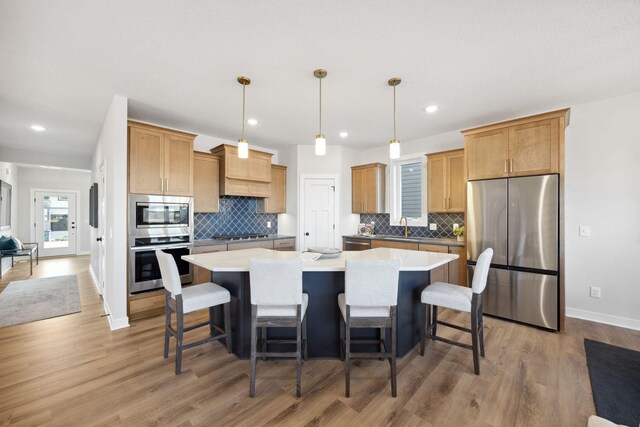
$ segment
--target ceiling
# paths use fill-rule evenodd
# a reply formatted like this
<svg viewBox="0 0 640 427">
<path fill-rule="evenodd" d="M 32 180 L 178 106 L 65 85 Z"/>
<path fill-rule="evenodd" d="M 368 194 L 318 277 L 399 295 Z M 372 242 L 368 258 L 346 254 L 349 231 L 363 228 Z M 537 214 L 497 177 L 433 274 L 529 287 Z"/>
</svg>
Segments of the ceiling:
<svg viewBox="0 0 640 427">
<path fill-rule="evenodd" d="M 250 76 L 252 83 L 247 89 L 247 115 L 260 121 L 246 131 L 250 143 L 265 146 L 312 143 L 317 130 L 318 84 L 312 70 L 322 67 L 329 71 L 323 83 L 324 130 L 329 144 L 344 144 L 355 148 L 381 146 L 392 137 L 392 90 L 387 84 L 388 77 L 399 76 L 403 80 L 398 90 L 398 138 L 408 140 L 640 90 L 640 1 L 529 1 L 497 0 L 480 2 L 407 0 L 389 1 L 208 1 L 4 0 L 0 4 L 0 146 L 81 154 L 92 152 L 113 93 L 129 97 L 129 117 L 222 138 L 238 139 L 241 125 L 241 86 L 235 81 L 238 75 Z M 432 103 L 441 106 L 438 112 L 428 115 L 423 109 Z M 28 127 L 37 122 L 48 130 L 37 134 Z M 336 134 L 344 129 L 350 133 L 344 141 Z"/>
</svg>

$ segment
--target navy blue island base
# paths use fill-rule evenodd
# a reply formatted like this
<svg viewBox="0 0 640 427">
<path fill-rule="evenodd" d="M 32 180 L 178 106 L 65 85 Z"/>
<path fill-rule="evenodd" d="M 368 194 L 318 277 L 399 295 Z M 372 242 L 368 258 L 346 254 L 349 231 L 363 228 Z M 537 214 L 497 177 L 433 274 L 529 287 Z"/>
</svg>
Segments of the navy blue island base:
<svg viewBox="0 0 640 427">
<path fill-rule="evenodd" d="M 344 271 L 339 272 L 303 272 L 303 291 L 309 295 L 309 305 L 306 312 L 308 333 L 308 358 L 325 359 L 340 359 L 340 312 L 337 302 L 337 295 L 344 292 Z M 412 348 L 420 342 L 420 294 L 430 281 L 430 271 L 401 271 L 399 279 L 397 321 L 397 356 L 402 357 L 410 352 Z M 228 289 L 231 294 L 232 313 L 233 351 L 240 359 L 250 359 L 251 315 L 249 272 L 212 272 L 212 281 Z M 268 338 L 295 338 L 295 329 L 273 328 L 268 331 Z M 352 329 L 352 338 L 378 338 L 379 331 L 374 329 Z M 371 345 L 362 345 L 352 344 L 357 351 L 376 351 Z M 287 344 L 269 344 L 269 351 L 282 351 Z M 216 313 L 216 324 L 223 324 L 222 314 L 219 309 Z M 387 342 L 390 342 L 390 331 L 386 331 Z"/>
</svg>

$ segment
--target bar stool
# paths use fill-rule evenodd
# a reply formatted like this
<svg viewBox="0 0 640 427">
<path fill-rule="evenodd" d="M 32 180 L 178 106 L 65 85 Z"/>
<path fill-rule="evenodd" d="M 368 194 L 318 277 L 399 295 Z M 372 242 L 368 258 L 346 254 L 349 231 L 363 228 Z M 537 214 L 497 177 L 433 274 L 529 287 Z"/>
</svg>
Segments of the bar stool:
<svg viewBox="0 0 640 427">
<path fill-rule="evenodd" d="M 230 301 L 230 294 L 228 290 L 214 283 L 205 283 L 182 288 L 178 270 L 174 258 L 170 255 L 160 250 L 156 250 L 157 257 L 165 290 L 165 326 L 164 359 L 168 358 L 170 337 L 173 336 L 176 340 L 176 375 L 181 374 L 182 356 L 182 351 L 205 343 L 224 338 L 226 342 L 227 350 L 231 354 L 232 348 Z M 209 308 L 209 321 L 184 328 L 184 314 L 196 311 L 205 308 Z M 208 325 L 210 329 L 210 337 L 188 344 L 183 344 L 183 333 Z M 214 324 L 214 306 L 223 305 L 224 317 L 224 330 Z M 176 313 L 176 330 L 171 327 L 171 312 Z M 216 330 L 221 333 L 215 335 Z"/>
<path fill-rule="evenodd" d="M 386 358 L 389 362 L 391 370 L 391 393 L 393 397 L 397 397 L 396 372 L 397 320 L 397 306 L 399 271 L 399 262 L 395 260 L 346 260 L 345 281 L 345 293 L 338 294 L 338 303 L 341 313 L 340 331 L 341 353 L 344 357 L 345 383 L 345 396 L 350 397 L 350 367 L 351 359 L 363 359 Z M 380 339 L 351 339 L 351 328 L 380 328 Z M 381 347 L 379 352 L 351 352 L 351 343 L 358 344 L 377 344 Z M 388 348 L 384 335 L 387 328 L 391 328 L 391 349 Z"/>
<path fill-rule="evenodd" d="M 421 294 L 421 301 L 423 305 L 421 327 L 421 339 L 420 354 L 424 356 L 425 350 L 425 337 L 473 350 L 474 371 L 477 376 L 480 372 L 479 361 L 480 354 L 484 358 L 483 307 L 483 293 L 486 287 L 488 273 L 493 253 L 492 249 L 488 248 L 479 256 L 476 266 L 471 288 L 464 287 L 459 285 L 438 282 L 428 285 Z M 471 314 L 471 329 L 438 320 L 438 306 L 466 312 Z M 437 324 L 471 333 L 472 337 L 472 345 L 461 343 L 437 336 Z"/>
<path fill-rule="evenodd" d="M 250 267 L 251 335 L 250 398 L 255 396 L 255 384 L 257 357 L 290 358 L 296 358 L 296 396 L 301 397 L 302 352 L 304 347 L 304 358 L 307 359 L 307 338 L 306 311 L 308 304 L 308 295 L 302 292 L 302 262 L 299 258 L 291 259 L 261 259 L 251 258 L 249 261 Z M 279 339 L 267 340 L 267 328 L 283 328 L 296 327 L 296 339 Z M 296 352 L 267 352 L 267 347 L 269 343 L 276 344 L 296 344 Z M 261 351 L 257 352 L 258 342 L 258 327 L 262 330 Z"/>
</svg>

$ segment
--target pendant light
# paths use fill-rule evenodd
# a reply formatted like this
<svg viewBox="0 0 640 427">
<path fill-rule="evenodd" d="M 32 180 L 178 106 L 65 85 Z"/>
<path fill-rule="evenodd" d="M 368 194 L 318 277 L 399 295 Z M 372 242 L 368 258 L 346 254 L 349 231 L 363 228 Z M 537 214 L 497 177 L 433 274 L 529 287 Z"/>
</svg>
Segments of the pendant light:
<svg viewBox="0 0 640 427">
<path fill-rule="evenodd" d="M 394 136 L 390 143 L 390 151 L 389 151 L 391 159 L 398 159 L 400 156 L 400 142 L 397 138 L 396 131 L 396 86 L 401 83 L 401 79 L 396 77 L 388 80 L 388 84 L 393 87 L 393 109 L 394 111 L 393 116 L 393 120 Z"/>
<path fill-rule="evenodd" d="M 238 157 L 244 159 L 248 158 L 249 153 L 248 142 L 244 137 L 245 119 L 245 92 L 246 86 L 250 84 L 251 80 L 247 77 L 241 76 L 236 79 L 242 85 L 243 91 L 242 114 L 242 130 L 241 137 L 238 141 Z"/>
<path fill-rule="evenodd" d="M 314 76 L 319 79 L 319 131 L 315 138 L 315 154 L 318 156 L 324 156 L 326 153 L 326 141 L 325 137 L 322 133 L 322 79 L 327 76 L 327 71 L 323 69 L 315 69 L 314 72 Z"/>
</svg>

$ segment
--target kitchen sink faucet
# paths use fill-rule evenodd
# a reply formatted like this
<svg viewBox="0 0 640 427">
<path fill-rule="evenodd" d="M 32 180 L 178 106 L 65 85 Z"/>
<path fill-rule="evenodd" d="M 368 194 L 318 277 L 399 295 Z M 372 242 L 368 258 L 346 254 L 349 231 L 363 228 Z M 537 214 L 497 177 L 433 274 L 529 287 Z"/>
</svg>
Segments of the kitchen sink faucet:
<svg viewBox="0 0 640 427">
<path fill-rule="evenodd" d="M 402 227 L 402 222 L 404 219 L 404 237 L 407 238 L 408 238 L 409 234 L 407 222 L 407 218 L 403 216 L 400 220 L 400 224 Z"/>
</svg>

